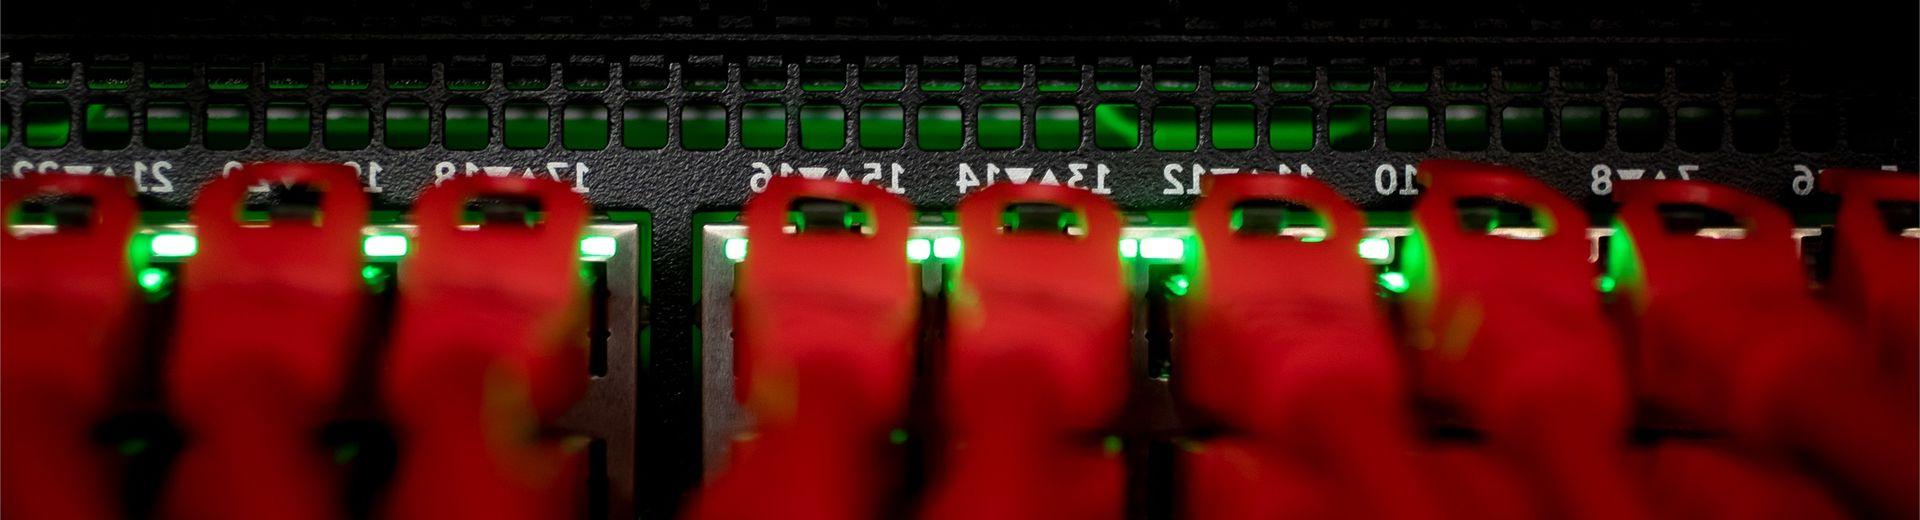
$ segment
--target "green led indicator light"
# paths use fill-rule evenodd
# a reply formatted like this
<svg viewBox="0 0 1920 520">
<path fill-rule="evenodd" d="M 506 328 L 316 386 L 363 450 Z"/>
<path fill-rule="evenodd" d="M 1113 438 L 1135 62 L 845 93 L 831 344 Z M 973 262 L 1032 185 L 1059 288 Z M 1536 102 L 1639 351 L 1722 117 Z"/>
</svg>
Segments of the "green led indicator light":
<svg viewBox="0 0 1920 520">
<path fill-rule="evenodd" d="M 1616 279 L 1610 276 L 1602 275 L 1596 278 L 1596 287 L 1600 292 L 1609 294 L 1614 292 L 1617 287 L 1617 283 Z"/>
<path fill-rule="evenodd" d="M 409 244 L 407 237 L 399 235 L 374 235 L 363 238 L 363 253 L 365 257 L 391 258 L 404 256 L 408 252 Z"/>
<path fill-rule="evenodd" d="M 725 257 L 734 262 L 740 262 L 745 260 L 748 252 L 748 244 L 747 239 L 739 238 L 725 240 L 723 249 Z"/>
<path fill-rule="evenodd" d="M 1391 261 L 1393 254 L 1393 246 L 1392 239 L 1387 237 L 1368 237 L 1359 242 L 1358 250 L 1361 257 L 1375 264 L 1385 264 Z"/>
<path fill-rule="evenodd" d="M 930 240 L 926 239 L 910 239 L 907 243 L 907 255 L 910 260 L 917 262 L 924 261 L 931 257 L 932 253 L 932 244 Z"/>
<path fill-rule="evenodd" d="M 117 443 L 116 450 L 119 455 L 126 456 L 133 456 L 141 454 L 147 451 L 150 446 L 146 439 L 138 438 L 134 438 Z"/>
<path fill-rule="evenodd" d="M 1380 286 L 1391 292 L 1398 294 L 1406 292 L 1409 288 L 1409 282 L 1402 273 L 1396 272 L 1383 272 L 1378 277 L 1378 282 Z"/>
<path fill-rule="evenodd" d="M 1120 253 L 1123 258 L 1136 258 L 1139 254 L 1139 241 L 1136 239 L 1129 238 L 1120 240 Z"/>
<path fill-rule="evenodd" d="M 360 273 L 365 283 L 370 286 L 377 287 L 384 285 L 387 278 L 386 270 L 379 266 L 372 265 L 368 265 L 363 267 Z"/>
<path fill-rule="evenodd" d="M 1169 292 L 1177 296 L 1186 296 L 1190 290 L 1191 284 L 1190 279 L 1184 275 L 1172 275 L 1167 280 L 1165 284 Z"/>
<path fill-rule="evenodd" d="M 163 233 L 154 235 L 149 246 L 152 255 L 159 257 L 176 258 L 192 256 L 197 252 L 197 238 L 192 235 L 177 233 Z"/>
<path fill-rule="evenodd" d="M 613 256 L 617 251 L 618 247 L 617 242 L 613 237 L 603 236 L 584 237 L 580 242 L 579 251 L 582 256 L 593 258 L 607 258 Z"/>
<path fill-rule="evenodd" d="M 1144 238 L 1139 245 L 1139 255 L 1144 258 L 1170 260 L 1178 260 L 1184 258 L 1185 244 L 1183 239 L 1167 237 Z"/>
<path fill-rule="evenodd" d="M 889 431 L 889 442 L 894 445 L 901 445 L 905 444 L 909 437 L 907 430 L 897 428 Z"/>
<path fill-rule="evenodd" d="M 1110 435 L 1103 438 L 1103 450 L 1109 455 L 1114 455 L 1120 453 L 1124 447 L 1124 442 L 1120 437 Z"/>
<path fill-rule="evenodd" d="M 951 259 L 959 256 L 962 248 L 962 243 L 960 238 L 956 237 L 941 237 L 933 240 L 932 245 L 932 252 L 935 257 L 943 259 Z"/>
<path fill-rule="evenodd" d="M 342 465 L 347 464 L 355 460 L 359 454 L 360 450 L 359 445 L 350 443 L 339 446 L 334 449 L 332 455 L 332 461 L 337 465 Z"/>
<path fill-rule="evenodd" d="M 158 293 L 163 291 L 169 283 L 171 276 L 169 272 L 163 269 L 157 268 L 146 268 L 141 270 L 137 273 L 136 280 L 139 286 L 144 290 L 150 293 Z"/>
</svg>

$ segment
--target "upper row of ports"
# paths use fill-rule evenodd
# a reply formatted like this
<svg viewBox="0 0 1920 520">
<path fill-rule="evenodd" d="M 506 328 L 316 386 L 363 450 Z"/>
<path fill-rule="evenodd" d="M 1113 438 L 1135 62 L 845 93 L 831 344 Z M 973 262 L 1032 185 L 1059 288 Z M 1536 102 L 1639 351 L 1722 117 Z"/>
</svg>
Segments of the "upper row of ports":
<svg viewBox="0 0 1920 520">
<path fill-rule="evenodd" d="M 919 64 L 873 63 L 860 65 L 832 62 L 789 64 L 773 58 L 731 64 L 715 56 L 676 64 L 654 57 L 640 63 L 607 63 L 601 58 L 550 64 L 542 57 L 518 57 L 505 64 L 481 58 L 435 63 L 313 63 L 309 61 L 254 63 L 30 63 L 23 66 L 24 86 L 37 90 L 62 90 L 78 85 L 97 92 L 143 88 L 157 91 L 203 89 L 211 91 L 302 91 L 314 89 L 348 92 L 383 88 L 394 91 L 426 90 L 437 84 L 452 92 L 492 90 L 598 92 L 616 88 L 637 92 L 676 90 L 695 92 L 723 91 L 734 85 L 749 93 L 792 90 L 816 93 L 842 92 L 851 88 L 868 92 L 915 90 L 933 93 L 1006 92 L 1070 93 L 1088 89 L 1098 92 L 1190 92 L 1361 93 L 1379 91 L 1396 94 L 1502 92 L 1514 94 L 1620 92 L 1628 95 L 1667 92 L 1712 94 L 1731 88 L 1734 92 L 1772 94 L 1785 85 L 1795 92 L 1820 93 L 1832 87 L 1822 73 L 1784 73 L 1768 63 L 1745 63 L 1728 69 L 1706 64 L 1627 61 L 1612 64 L 1577 59 L 1554 63 L 1505 63 L 1494 66 L 1472 63 L 1377 65 L 1360 62 L 1312 63 L 1276 60 L 1271 66 L 1242 59 L 1203 65 L 1165 63 L 1146 65 L 1107 61 L 1086 65 L 1064 62 L 1024 64 L 1012 59 L 982 59 L 980 64 L 930 58 Z M 0 76 L 0 88 L 13 83 Z"/>
<path fill-rule="evenodd" d="M 119 150 L 135 144 L 153 150 L 179 149 L 195 143 L 209 150 L 278 149 L 364 150 L 378 144 L 390 150 L 443 149 L 468 152 L 498 146 L 509 149 L 598 151 L 615 144 L 626 149 L 712 151 L 725 149 L 835 151 L 846 149 L 948 151 L 967 149 L 1061 151 L 1150 149 L 1163 152 L 1272 150 L 1278 152 L 1450 151 L 1593 152 L 1611 149 L 1639 153 L 1668 151 L 1768 153 L 1784 147 L 1809 152 L 1833 150 L 1843 134 L 1851 150 L 1885 150 L 1894 131 L 1858 115 L 1875 107 L 1850 105 L 1845 119 L 1831 103 L 1801 102 L 1784 111 L 1774 102 L 1686 102 L 1673 107 L 1635 101 L 1613 108 L 1597 103 L 1570 103 L 1556 107 L 1518 101 L 1509 103 L 1400 101 L 1382 106 L 1364 103 L 1219 102 L 1209 105 L 1166 100 L 1151 106 L 1120 100 L 1093 103 L 992 101 L 970 104 L 937 100 L 913 103 L 873 99 L 850 108 L 831 100 L 793 104 L 758 100 L 732 106 L 712 102 L 639 100 L 616 106 L 584 98 L 555 108 L 538 99 L 508 100 L 496 107 L 470 98 L 431 103 L 401 97 L 376 108 L 363 99 L 340 98 L 316 108 L 307 100 L 272 100 L 262 107 L 239 100 L 198 102 L 161 98 L 133 104 L 112 99 L 84 103 L 77 127 L 69 103 L 58 99 L 33 99 L 24 103 L 22 145 L 42 149 L 66 148 L 75 139 L 86 149 Z M 0 145 L 12 142 L 10 107 L 0 105 Z"/>
</svg>

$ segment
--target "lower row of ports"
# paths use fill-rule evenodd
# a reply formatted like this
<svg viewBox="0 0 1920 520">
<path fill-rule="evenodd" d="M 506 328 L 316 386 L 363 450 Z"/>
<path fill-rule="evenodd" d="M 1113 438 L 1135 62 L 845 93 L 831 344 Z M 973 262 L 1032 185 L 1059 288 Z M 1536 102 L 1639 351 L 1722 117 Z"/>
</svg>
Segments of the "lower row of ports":
<svg viewBox="0 0 1920 520">
<path fill-rule="evenodd" d="M 9 216 L 3 254 L 6 512 L 23 517 L 475 516 L 627 518 L 638 508 L 702 517 L 1204 517 L 1358 512 L 1375 516 L 1580 516 L 1913 515 L 1916 374 L 1920 177 L 1886 172 L 1830 171 L 1820 178 L 1843 201 L 1830 226 L 1798 227 L 1780 208 L 1725 187 L 1689 181 L 1622 183 L 1619 210 L 1604 226 L 1521 171 L 1438 160 L 1420 165 L 1428 186 L 1412 212 L 1365 215 L 1313 178 L 1269 175 L 1219 175 L 1191 212 L 1125 214 L 1091 191 L 1004 183 L 975 192 L 952 213 L 924 213 L 872 186 L 780 177 L 739 215 L 699 215 L 698 324 L 698 344 L 652 346 L 685 349 L 700 368 L 697 413 L 665 418 L 672 425 L 698 424 L 700 445 L 647 445 L 636 399 L 661 389 L 642 380 L 650 251 L 645 215 L 592 215 L 567 186 L 537 179 L 465 177 L 428 189 L 406 219 L 375 223 L 345 166 L 253 164 L 203 188 L 189 224 L 141 224 L 123 178 L 39 174 L 1 183 Z M 698 449 L 704 488 L 671 504 L 636 504 L 637 460 Z"/>
</svg>

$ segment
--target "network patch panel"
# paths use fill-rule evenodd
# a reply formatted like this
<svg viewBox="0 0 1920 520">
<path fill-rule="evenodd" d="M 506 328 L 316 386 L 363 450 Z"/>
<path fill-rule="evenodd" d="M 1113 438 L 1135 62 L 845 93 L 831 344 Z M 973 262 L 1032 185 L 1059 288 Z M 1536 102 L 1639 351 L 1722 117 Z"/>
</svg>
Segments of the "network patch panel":
<svg viewBox="0 0 1920 520">
<path fill-rule="evenodd" d="M 1803 451 L 1860 428 L 1794 414 L 1787 431 L 1709 422 L 1693 391 L 1639 365 L 1650 351 L 1687 353 L 1657 363 L 1727 389 L 1739 350 L 1701 354 L 1695 336 L 1764 330 L 1759 336 L 1854 345 L 1886 371 L 1911 365 L 1911 250 L 1920 219 L 1907 201 L 1861 205 L 1920 170 L 1920 98 L 1912 4 L 1857 1 L 1780 5 L 1731 2 L 1224 2 L 1218 1 L 414 0 L 312 4 L 193 0 L 186 2 L 14 2 L 0 22 L 0 185 L 10 193 L 68 175 L 114 185 L 112 200 L 44 192 L 7 211 L 5 356 L 23 355 L 12 336 L 44 321 L 53 335 L 110 329 L 118 366 L 82 386 L 113 391 L 76 450 L 115 464 L 109 516 L 236 517 L 218 509 L 295 502 L 252 492 L 191 495 L 198 464 L 177 457 L 230 425 L 184 405 L 236 410 L 260 391 L 183 398 L 166 382 L 180 352 L 205 352 L 226 330 L 189 333 L 195 262 L 227 262 L 226 274 L 334 259 L 324 279 L 355 299 L 356 325 L 325 326 L 323 303 L 230 306 L 227 321 L 261 328 L 259 346 L 319 342 L 326 330 L 353 330 L 346 406 L 294 438 L 345 475 L 334 498 L 300 510 L 329 517 L 1087 517 L 1170 518 L 1312 516 L 1905 517 L 1850 453 Z M 491 345 L 514 320 L 472 318 L 578 290 L 582 367 L 549 387 L 583 394 L 536 405 L 541 420 L 486 423 L 564 444 L 571 489 L 534 514 L 474 498 L 436 510 L 409 478 L 486 472 L 445 462 L 424 473 L 400 467 L 419 453 L 397 437 L 421 425 L 379 367 L 419 344 L 404 332 L 409 279 L 492 285 L 495 296 L 434 298 L 441 330 Z M 1571 409 L 1625 410 L 1623 419 L 1571 428 L 1532 439 L 1623 430 L 1627 441 L 1574 452 L 1623 453 L 1631 468 L 1563 458 L 1554 443 L 1502 446 L 1504 461 L 1555 462 L 1520 472 L 1489 461 L 1490 424 L 1457 418 L 1470 400 L 1455 368 L 1534 360 L 1538 350 L 1498 337 L 1458 351 L 1434 323 L 1480 316 L 1495 333 L 1587 348 L 1591 370 L 1517 372 L 1592 384 L 1626 363 L 1625 404 L 1540 390 Z M 1328 473 L 1277 469 L 1263 443 L 1353 419 L 1280 397 L 1331 387 L 1217 344 L 1320 348 L 1301 332 L 1355 333 L 1336 343 L 1374 345 L 1369 363 L 1402 367 L 1386 383 L 1413 411 L 1370 416 L 1385 437 L 1319 445 Z M 408 267 L 463 260 L 430 254 L 419 205 L 452 185 L 523 182 L 558 188 L 582 204 L 581 242 L 474 253 L 489 268 Z M 905 399 L 897 415 L 828 407 L 832 421 L 782 423 L 780 391 L 755 393 L 755 345 L 871 331 L 915 360 L 895 381 L 849 395 Z M 198 204 L 226 183 L 291 165 L 352 175 L 319 193 L 296 182 L 247 186 L 235 215 L 250 226 L 330 220 L 315 202 L 350 193 L 367 219 L 335 242 L 290 239 L 225 261 Z M 1056 415 L 1031 412 L 1071 389 L 1029 385 L 1094 375 L 1087 361 L 1050 376 L 966 376 L 956 349 L 1018 345 L 1126 362 Z M 999 215 L 1002 231 L 1085 238 L 1112 205 L 1114 244 L 1007 255 L 965 220 L 963 207 L 1010 193 L 1045 198 Z M 1720 245 L 1771 236 L 1767 252 L 1677 254 L 1644 249 L 1628 201 L 1678 185 L 1717 194 L 1657 211 L 1664 227 Z M 1341 201 L 1294 192 L 1233 210 L 1227 224 L 1301 249 L 1247 248 L 1246 263 L 1212 268 L 1211 205 L 1270 182 L 1299 187 L 1301 178 Z M 754 204 L 809 182 L 822 196 L 787 207 L 780 237 L 873 236 L 882 206 L 909 216 L 897 243 L 786 248 L 751 223 Z M 13 271 L 35 240 L 77 233 L 123 201 L 137 220 L 109 253 L 48 253 L 62 283 Z M 458 211 L 462 231 L 520 229 L 558 208 L 515 197 L 483 197 Z M 1526 200 L 1471 200 L 1439 218 L 1421 212 L 1489 172 L 1545 186 Z M 1622 259 L 1718 258 L 1686 269 L 1704 290 L 1698 303 L 1667 305 L 1675 279 L 1641 279 Z M 39 318 L 68 299 L 125 294 L 125 319 Z M 960 431 L 1027 453 L 956 468 L 950 446 Z M 1526 247 L 1462 248 L 1422 221 L 1451 220 L 1500 244 L 1560 244 L 1549 260 Z M 826 447 L 804 463 L 744 463 L 769 440 Z M 1719 192 L 1749 195 L 1786 224 L 1734 217 Z M 579 263 L 571 278 L 517 278 L 536 257 Z M 1615 494 L 1518 491 L 1518 482 L 1590 482 Z M 855 289 L 878 306 L 843 312 L 816 292 Z M 1419 485 L 1382 485 L 1375 467 L 1441 476 Z M 877 461 L 871 486 L 838 488 L 844 470 Z M 1371 459 L 1397 445 L 1420 453 L 1422 469 Z M 426 362 L 419 392 L 464 386 Z M 10 400 L 0 424 L 19 425 L 15 413 L 60 399 Z M 1329 218 L 1348 203 L 1362 219 L 1355 236 Z M 1459 365 L 1435 362 L 1433 353 L 1502 352 Z M 784 437 L 774 431 L 798 424 L 848 434 Z M 22 493 L 0 487 L 6 516 L 59 516 L 16 512 Z M 1022 502 L 1021 487 L 1059 490 L 1049 501 Z M 1042 471 L 1070 459 L 1087 481 Z M 816 467 L 777 482 L 753 484 L 785 467 Z M 1312 291 L 1328 298 L 1296 312 L 1289 299 Z M 776 508 L 793 488 L 822 501 Z M 109 292 L 79 289 L 82 264 Z M 555 467 L 530 464 L 508 476 L 539 478 Z M 15 283 L 41 286 L 43 297 L 16 299 Z M 1354 240 L 1337 255 L 1306 246 Z M 821 371 L 867 365 L 835 357 Z M 1214 463 L 1255 468 L 1235 479 Z M 797 317 L 757 334 L 767 316 Z M 1459 292 L 1466 278 L 1495 292 Z"/>
</svg>

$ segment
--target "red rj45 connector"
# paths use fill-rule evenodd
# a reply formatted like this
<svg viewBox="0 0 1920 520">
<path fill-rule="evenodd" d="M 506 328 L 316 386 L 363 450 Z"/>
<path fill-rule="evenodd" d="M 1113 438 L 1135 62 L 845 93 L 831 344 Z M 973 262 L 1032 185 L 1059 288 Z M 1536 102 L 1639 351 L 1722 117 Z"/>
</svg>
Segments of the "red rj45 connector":
<svg viewBox="0 0 1920 520">
<path fill-rule="evenodd" d="M 879 516 L 891 481 L 885 474 L 889 432 L 904 423 L 913 366 L 918 298 L 905 246 L 912 214 L 907 202 L 874 186 L 784 177 L 772 179 L 766 190 L 749 201 L 744 213 L 752 253 L 741 265 L 735 296 L 736 382 L 739 397 L 755 422 L 750 437 L 735 442 L 727 468 L 707 486 L 691 514 L 696 518 L 737 519 L 773 518 L 849 520 Z M 852 204 L 869 218 L 860 228 L 802 232 L 788 229 L 789 210 L 800 199 L 821 199 Z"/>
<path fill-rule="evenodd" d="M 1481 435 L 1485 452 L 1515 470 L 1528 490 L 1532 509 L 1548 516 L 1564 518 L 1638 518 L 1648 514 L 1625 462 L 1630 400 L 1622 350 L 1595 290 L 1584 213 L 1568 200 L 1521 170 L 1460 161 L 1428 160 L 1419 169 L 1428 187 L 1413 211 L 1414 232 L 1403 250 L 1402 265 L 1410 287 L 1404 297 L 1417 393 Z M 1518 204 L 1537 216 L 1543 235 L 1530 239 L 1510 238 L 1464 228 L 1459 204 L 1479 200 Z"/>
<path fill-rule="evenodd" d="M 1002 183 L 963 198 L 957 210 L 965 251 L 951 299 L 947 342 L 937 393 L 946 436 L 927 518 L 1118 518 L 1123 517 L 1125 470 L 1118 453 L 1106 453 L 1099 432 L 1115 422 L 1130 393 L 1130 357 L 1127 344 L 1129 299 L 1116 249 L 1122 221 L 1113 203 L 1089 191 L 1067 187 Z M 1016 203 L 1059 205 L 1081 232 L 1049 229 L 1029 232 L 1003 228 L 1002 217 Z"/>
<path fill-rule="evenodd" d="M 1828 286 L 1831 298 L 1843 308 L 1848 317 L 1860 325 L 1870 347 L 1876 349 L 1878 364 L 1898 386 L 1897 393 L 1912 398 L 1920 396 L 1920 240 L 1900 234 L 1902 229 L 1920 226 L 1920 222 L 1890 223 L 1881 205 L 1891 203 L 1920 204 L 1920 173 L 1871 170 L 1825 170 L 1821 178 L 1823 187 L 1841 197 L 1832 246 L 1832 270 Z M 1910 403 L 1908 412 L 1916 411 Z"/>
<path fill-rule="evenodd" d="M 251 164 L 203 187 L 191 214 L 199 235 L 199 252 L 186 262 L 181 280 L 178 335 L 165 372 L 170 410 L 186 436 L 187 445 L 177 459 L 166 497 L 166 510 L 173 518 L 338 518 L 342 475 L 318 440 L 318 431 L 339 411 L 360 332 L 362 289 L 361 233 L 367 217 L 367 201 L 350 167 L 333 164 Z M 241 205 L 250 187 L 263 183 L 308 186 L 321 192 L 316 215 L 252 223 L 241 220 Z"/>
<path fill-rule="evenodd" d="M 112 412 L 114 393 L 136 357 L 127 339 L 136 308 L 129 245 L 138 213 L 124 178 L 42 173 L 0 183 L 0 215 L 11 215 L 16 205 L 36 196 L 83 197 L 91 202 L 91 215 L 84 223 L 35 236 L 17 236 L 12 229 L 0 230 L 0 309 L 4 309 L 5 326 L 0 329 L 0 450 L 0 516 L 11 518 L 105 519 L 120 516 L 120 495 L 112 453 L 93 441 L 93 428 Z"/>
<path fill-rule="evenodd" d="M 1762 199 L 1726 186 L 1694 181 L 1646 181 L 1620 184 L 1615 193 L 1621 204 L 1608 267 L 1619 284 L 1634 345 L 1637 389 L 1656 411 L 1697 429 L 1730 434 L 1740 444 L 1785 460 L 1802 459 L 1883 514 L 1913 517 L 1916 479 L 1916 426 L 1902 403 L 1910 401 L 1894 394 L 1873 364 L 1874 355 L 1849 324 L 1812 297 L 1791 235 L 1792 223 L 1785 212 Z M 1740 231 L 1712 236 L 1666 218 L 1669 211 L 1730 214 Z"/>
<path fill-rule="evenodd" d="M 463 177 L 426 189 L 414 207 L 418 247 L 401 265 L 397 321 L 381 382 L 402 453 L 385 509 L 392 518 L 526 519 L 571 517 L 584 498 L 585 466 L 577 448 L 552 435 L 553 423 L 584 394 L 587 374 L 586 294 L 581 282 L 578 245 L 588 218 L 586 203 L 565 184 L 547 179 L 512 177 Z M 537 203 L 539 221 L 462 225 L 467 203 L 483 197 L 522 198 Z"/>
<path fill-rule="evenodd" d="M 1404 379 L 1373 284 L 1374 274 L 1355 252 L 1366 224 L 1362 214 L 1325 184 L 1298 176 L 1232 175 L 1215 177 L 1194 209 L 1193 221 L 1200 243 L 1196 274 L 1185 308 L 1184 342 L 1175 349 L 1175 394 L 1219 426 L 1221 436 L 1200 442 L 1183 457 L 1185 515 L 1190 518 L 1268 518 L 1285 516 L 1426 518 L 1438 516 L 1428 480 L 1421 477 Z M 1301 205 L 1320 215 L 1326 235 L 1317 242 L 1239 232 L 1233 225 L 1236 206 L 1259 200 Z"/>
</svg>

